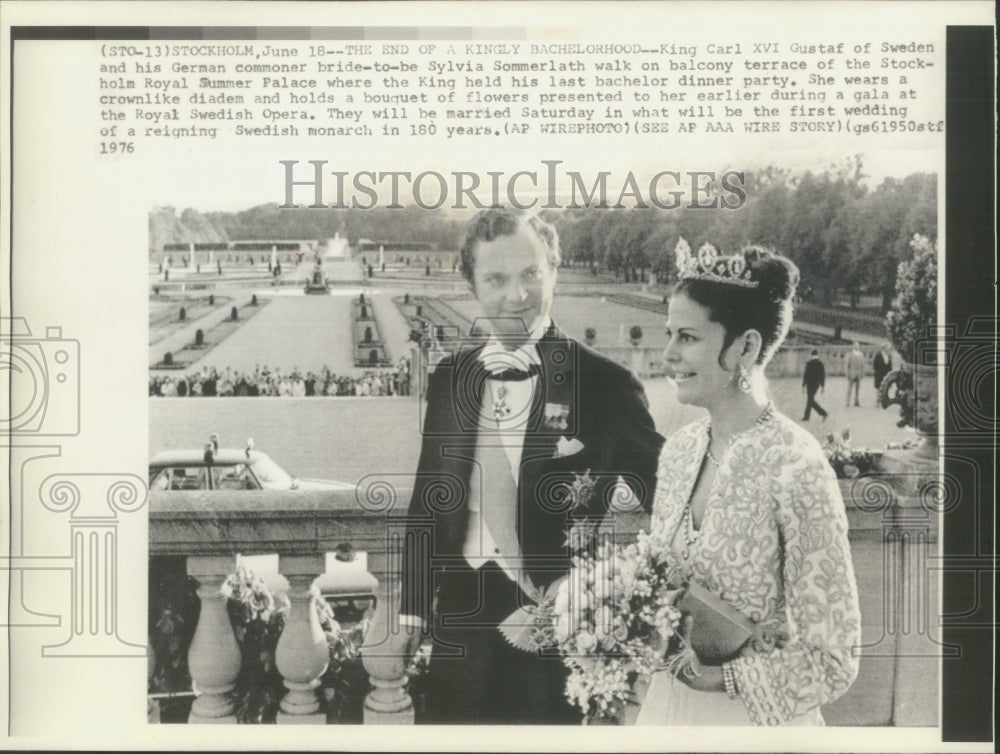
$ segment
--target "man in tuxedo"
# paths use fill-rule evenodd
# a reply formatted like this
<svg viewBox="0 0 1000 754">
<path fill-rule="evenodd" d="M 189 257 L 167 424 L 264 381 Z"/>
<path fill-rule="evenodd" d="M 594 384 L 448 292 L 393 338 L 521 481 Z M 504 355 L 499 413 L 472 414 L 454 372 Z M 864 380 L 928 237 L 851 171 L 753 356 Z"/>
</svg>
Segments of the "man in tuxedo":
<svg viewBox="0 0 1000 754">
<path fill-rule="evenodd" d="M 392 640 L 405 657 L 429 631 L 434 642 L 429 671 L 426 723 L 580 723 L 582 715 L 564 698 L 566 671 L 558 655 L 526 651 L 509 645 L 497 627 L 520 607 L 530 604 L 571 566 L 565 533 L 574 519 L 601 520 L 616 498 L 650 510 L 662 437 L 655 431 L 642 386 L 630 372 L 563 334 L 550 318 L 560 255 L 555 229 L 536 215 L 505 209 L 487 209 L 471 220 L 461 251 L 462 270 L 482 310 L 485 339 L 444 359 L 429 376 L 422 446 L 403 548 L 400 631 Z"/>
</svg>

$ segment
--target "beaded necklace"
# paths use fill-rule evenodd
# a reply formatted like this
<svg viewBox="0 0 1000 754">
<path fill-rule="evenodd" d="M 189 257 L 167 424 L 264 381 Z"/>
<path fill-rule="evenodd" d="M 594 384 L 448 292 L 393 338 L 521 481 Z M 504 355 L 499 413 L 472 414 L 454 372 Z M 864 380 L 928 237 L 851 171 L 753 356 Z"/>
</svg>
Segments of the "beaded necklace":
<svg viewBox="0 0 1000 754">
<path fill-rule="evenodd" d="M 683 560 L 688 560 L 692 548 L 697 541 L 701 530 L 694 530 L 693 517 L 691 509 L 691 500 L 689 499 L 682 515 L 681 525 L 683 534 L 684 545 L 681 552 Z M 774 416 L 775 408 L 773 402 L 769 402 L 754 423 L 754 428 L 762 426 Z M 711 425 L 708 425 L 708 443 L 706 447 L 706 459 L 717 468 L 721 468 L 721 463 L 714 455 L 711 450 Z M 730 445 L 733 441 L 735 435 L 728 440 Z"/>
</svg>

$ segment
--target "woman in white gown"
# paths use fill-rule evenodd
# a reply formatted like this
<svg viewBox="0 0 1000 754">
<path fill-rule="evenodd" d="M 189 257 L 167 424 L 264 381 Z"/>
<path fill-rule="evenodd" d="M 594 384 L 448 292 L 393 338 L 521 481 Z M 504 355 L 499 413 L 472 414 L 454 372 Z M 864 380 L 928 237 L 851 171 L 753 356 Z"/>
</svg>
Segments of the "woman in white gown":
<svg viewBox="0 0 1000 754">
<path fill-rule="evenodd" d="M 666 361 L 676 380 L 679 401 L 707 408 L 710 417 L 683 427 L 668 439 L 661 452 L 651 531 L 674 550 L 695 580 L 755 624 L 758 636 L 736 656 L 716 666 L 701 662 L 699 676 L 675 678 L 665 670 L 653 676 L 637 724 L 702 725 L 823 725 L 820 706 L 842 696 L 857 676 L 857 660 L 851 650 L 860 644 L 860 616 L 844 506 L 834 474 L 815 438 L 775 409 L 770 400 L 763 369 L 788 332 L 798 271 L 789 260 L 756 247 L 730 257 L 718 257 L 706 246 L 694 257 L 685 248 L 678 251 L 679 282 L 668 306 Z"/>
</svg>

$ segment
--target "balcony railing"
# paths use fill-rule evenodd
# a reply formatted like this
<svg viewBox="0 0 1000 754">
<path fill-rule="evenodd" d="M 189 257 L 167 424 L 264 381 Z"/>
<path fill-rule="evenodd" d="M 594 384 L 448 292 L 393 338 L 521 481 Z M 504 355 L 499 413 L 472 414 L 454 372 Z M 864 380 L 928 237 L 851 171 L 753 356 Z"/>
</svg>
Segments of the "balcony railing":
<svg viewBox="0 0 1000 754">
<path fill-rule="evenodd" d="M 291 605 L 274 659 L 288 691 L 281 703 L 278 722 L 326 722 L 320 711 L 318 685 L 328 663 L 328 647 L 314 610 L 310 609 L 312 583 L 325 571 L 325 554 L 345 545 L 367 553 L 368 571 L 377 579 L 375 618 L 367 639 L 374 647 L 365 661 L 373 687 L 366 701 L 367 722 L 412 722 L 412 706 L 403 677 L 385 677 L 377 650 L 380 635 L 386 636 L 391 605 L 397 592 L 398 556 L 408 492 L 395 499 L 392 492 L 360 501 L 354 492 L 246 492 L 204 491 L 151 493 L 150 509 L 150 556 L 169 555 L 186 557 L 187 573 L 199 581 L 200 614 L 188 655 L 188 669 L 198 694 L 189 722 L 235 722 L 232 693 L 241 665 L 240 650 L 230 624 L 221 589 L 226 578 L 236 570 L 236 555 L 278 554 L 280 573 L 289 583 L 288 598 Z"/>
<path fill-rule="evenodd" d="M 412 724 L 415 717 L 402 662 L 381 650 L 391 633 L 398 605 L 399 561 L 409 490 L 394 490 L 388 485 L 372 485 L 367 496 L 359 492 L 152 492 L 150 508 L 150 555 L 184 556 L 187 573 L 199 582 L 200 615 L 188 653 L 188 668 L 197 694 L 188 722 L 236 722 L 232 693 L 243 662 L 220 588 L 236 567 L 236 555 L 278 553 L 280 572 L 288 582 L 290 607 L 274 658 L 287 690 L 281 702 L 277 723 L 325 723 L 318 687 L 330 655 L 312 601 L 312 582 L 324 572 L 325 554 L 345 545 L 368 554 L 368 570 L 376 579 L 377 608 L 361 654 L 371 685 L 364 702 L 365 724 Z M 863 615 L 860 677 L 848 694 L 823 711 L 830 725 L 936 725 L 937 658 L 945 651 L 931 636 L 937 611 L 934 562 L 937 537 L 937 516 L 926 489 L 899 495 L 883 476 L 842 482 Z M 632 514 L 615 520 L 616 534 L 627 540 L 644 521 Z"/>
</svg>

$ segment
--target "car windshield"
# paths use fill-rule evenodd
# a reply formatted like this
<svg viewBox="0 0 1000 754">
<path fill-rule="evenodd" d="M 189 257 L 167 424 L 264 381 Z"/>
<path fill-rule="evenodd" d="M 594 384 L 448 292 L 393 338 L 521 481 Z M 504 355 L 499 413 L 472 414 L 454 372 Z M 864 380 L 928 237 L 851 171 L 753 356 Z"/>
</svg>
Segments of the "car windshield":
<svg viewBox="0 0 1000 754">
<path fill-rule="evenodd" d="M 205 466 L 197 465 L 195 466 L 176 466 L 165 468 L 157 474 L 151 483 L 151 489 L 158 490 L 163 490 L 167 489 L 180 491 L 201 490 L 210 489 L 208 475 L 209 471 Z"/>
<path fill-rule="evenodd" d="M 264 488 L 273 489 L 289 489 L 293 478 L 279 466 L 268 455 L 260 454 L 256 460 L 252 465 L 252 471 Z"/>
<path fill-rule="evenodd" d="M 259 489 L 260 485 L 246 465 L 241 463 L 230 466 L 223 466 L 213 467 L 213 489 Z"/>
</svg>

